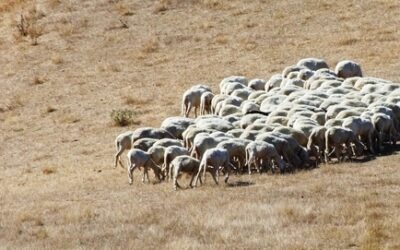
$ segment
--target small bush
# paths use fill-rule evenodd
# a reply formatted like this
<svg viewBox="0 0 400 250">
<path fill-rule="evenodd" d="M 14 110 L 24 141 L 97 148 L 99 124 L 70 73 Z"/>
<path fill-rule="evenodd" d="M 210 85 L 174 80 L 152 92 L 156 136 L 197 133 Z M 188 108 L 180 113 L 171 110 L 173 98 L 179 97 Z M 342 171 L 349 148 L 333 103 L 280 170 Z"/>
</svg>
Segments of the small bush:
<svg viewBox="0 0 400 250">
<path fill-rule="evenodd" d="M 122 110 L 113 110 L 111 113 L 111 117 L 114 122 L 115 125 L 120 126 L 126 126 L 134 123 L 134 116 L 136 115 L 134 111 L 126 109 Z"/>
</svg>

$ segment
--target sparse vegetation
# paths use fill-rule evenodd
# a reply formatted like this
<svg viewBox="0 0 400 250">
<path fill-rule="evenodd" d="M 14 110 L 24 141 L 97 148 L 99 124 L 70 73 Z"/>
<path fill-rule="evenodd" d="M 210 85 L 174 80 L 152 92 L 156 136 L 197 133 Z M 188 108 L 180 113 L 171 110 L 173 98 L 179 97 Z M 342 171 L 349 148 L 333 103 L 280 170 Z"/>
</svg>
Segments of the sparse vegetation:
<svg viewBox="0 0 400 250">
<path fill-rule="evenodd" d="M 114 125 L 119 126 L 127 126 L 135 123 L 135 118 L 136 114 L 134 111 L 126 109 L 121 109 L 123 110 L 113 110 L 111 113 L 111 117 L 114 123 Z"/>
</svg>

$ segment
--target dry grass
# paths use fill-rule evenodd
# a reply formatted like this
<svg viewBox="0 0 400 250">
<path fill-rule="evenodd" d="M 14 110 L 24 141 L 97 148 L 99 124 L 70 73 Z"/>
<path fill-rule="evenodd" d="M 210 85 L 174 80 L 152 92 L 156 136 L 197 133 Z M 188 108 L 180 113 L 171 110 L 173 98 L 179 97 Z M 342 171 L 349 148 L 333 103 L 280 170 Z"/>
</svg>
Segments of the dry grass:
<svg viewBox="0 0 400 250">
<path fill-rule="evenodd" d="M 205 185 L 196 189 L 173 192 L 171 183 L 141 184 L 139 172 L 134 174 L 134 184 L 129 187 L 125 168 L 112 169 L 115 136 L 122 132 L 142 126 L 159 126 L 163 118 L 180 114 L 180 98 L 185 89 L 196 83 L 206 82 L 216 91 L 222 77 L 239 74 L 252 78 L 267 78 L 303 57 L 324 57 L 332 68 L 338 60 L 352 59 L 360 63 L 367 75 L 400 81 L 399 44 L 400 6 L 397 1 L 339 1 L 334 4 L 328 1 L 278 1 L 200 0 L 178 1 L 101 0 L 97 1 L 60 0 L 14 1 L 0 1 L 1 22 L 0 29 L 1 66 L 0 117 L 0 185 L 0 244 L 1 248 L 22 249 L 130 248 L 149 249 L 228 248 L 239 249 L 399 249 L 400 245 L 400 175 L 398 169 L 399 154 L 381 156 L 371 162 L 324 165 L 317 169 L 286 175 L 232 176 L 231 186 L 215 186 L 208 175 Z M 13 38 L 21 12 L 27 13 L 34 3 L 40 13 L 36 22 L 41 31 L 35 47 L 30 45 L 31 38 L 21 37 L 18 43 Z M 112 109 L 134 109 L 141 121 L 124 128 L 109 125 Z M 156 2 L 165 3 L 165 7 L 156 10 Z M 129 28 L 121 28 L 120 18 L 128 24 Z M 189 180 L 182 178 L 181 185 Z"/>
</svg>

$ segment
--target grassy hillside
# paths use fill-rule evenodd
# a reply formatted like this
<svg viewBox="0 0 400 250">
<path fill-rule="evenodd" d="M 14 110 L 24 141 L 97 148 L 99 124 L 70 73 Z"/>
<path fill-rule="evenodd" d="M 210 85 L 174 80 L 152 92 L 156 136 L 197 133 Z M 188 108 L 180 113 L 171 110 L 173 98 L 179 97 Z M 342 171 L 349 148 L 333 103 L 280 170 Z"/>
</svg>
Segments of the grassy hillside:
<svg viewBox="0 0 400 250">
<path fill-rule="evenodd" d="M 304 57 L 322 57 L 333 67 L 341 59 L 351 59 L 360 63 L 366 75 L 400 81 L 399 41 L 400 5 L 399 1 L 288 1 L 190 0 L 186 1 L 92 0 L 21 0 L 0 2 L 0 132 L 0 184 L 0 246 L 15 248 L 85 248 L 127 246 L 134 248 L 150 248 L 164 246 L 171 248 L 257 248 L 266 247 L 282 249 L 360 248 L 369 249 L 383 248 L 398 249 L 400 229 L 400 175 L 397 168 L 398 154 L 383 156 L 369 162 L 338 165 L 323 165 L 318 169 L 285 176 L 237 176 L 231 182 L 245 185 L 215 187 L 209 178 L 206 185 L 195 190 L 172 192 L 171 184 L 144 185 L 136 172 L 133 187 L 127 184 L 126 170 L 111 168 L 115 151 L 113 141 L 119 133 L 142 126 L 158 126 L 165 117 L 179 115 L 181 94 L 190 86 L 200 82 L 208 83 L 217 92 L 219 80 L 228 75 L 244 75 L 250 78 L 267 78 Z M 122 108 L 133 109 L 136 114 L 134 125 L 122 128 L 112 124 L 110 111 Z"/>
</svg>

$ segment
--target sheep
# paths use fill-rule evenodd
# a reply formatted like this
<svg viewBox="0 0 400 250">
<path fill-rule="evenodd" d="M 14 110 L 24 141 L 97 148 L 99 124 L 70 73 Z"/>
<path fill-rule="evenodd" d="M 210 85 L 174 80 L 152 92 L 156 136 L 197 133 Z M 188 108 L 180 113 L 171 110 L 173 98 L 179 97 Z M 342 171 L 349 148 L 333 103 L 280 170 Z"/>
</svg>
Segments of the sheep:
<svg viewBox="0 0 400 250">
<path fill-rule="evenodd" d="M 184 115 L 184 117 L 188 117 L 190 112 L 193 107 L 194 109 L 195 117 L 197 117 L 197 109 L 200 108 L 201 95 L 206 92 L 211 92 L 211 89 L 206 86 L 198 85 L 197 85 L 193 87 L 184 92 L 182 100 L 182 115 Z"/>
<path fill-rule="evenodd" d="M 290 135 L 302 146 L 307 146 L 308 140 L 307 136 L 300 130 L 295 129 L 290 127 L 285 126 L 281 126 L 274 129 L 272 132 L 278 132 L 284 134 Z"/>
<path fill-rule="evenodd" d="M 199 166 L 200 164 L 199 160 L 196 159 L 192 157 L 185 155 L 180 155 L 182 156 L 177 156 L 171 163 L 171 171 L 173 182 L 173 189 L 176 191 L 178 187 L 181 188 L 177 180 L 181 172 L 185 172 L 186 173 L 191 174 L 191 179 L 188 185 L 192 188 L 193 187 L 192 183 L 194 178 L 199 170 Z M 209 168 L 205 170 L 210 170 Z M 201 183 L 201 178 L 200 181 Z"/>
<path fill-rule="evenodd" d="M 148 181 L 150 181 L 148 175 L 148 169 L 150 168 L 153 170 L 158 181 L 161 181 L 161 170 L 151 159 L 151 155 L 142 150 L 138 149 L 130 149 L 127 155 L 128 159 L 128 178 L 130 186 L 133 182 L 133 179 L 132 174 L 135 168 L 141 169 L 139 168 L 143 166 L 144 170 L 142 180 L 142 182 L 145 182 L 146 176 Z"/>
<path fill-rule="evenodd" d="M 286 162 L 296 166 L 301 165 L 300 160 L 295 154 L 292 149 L 291 149 L 287 140 L 278 136 L 274 135 L 269 132 L 265 133 L 258 134 L 255 140 L 258 141 L 263 141 L 271 144 L 275 147 L 277 151 L 283 158 Z M 282 173 L 285 169 L 280 169 Z"/>
<path fill-rule="evenodd" d="M 237 97 L 243 100 L 247 100 L 249 96 L 254 90 L 250 88 L 246 87 L 247 88 L 238 89 L 233 91 L 230 95 L 232 97 Z"/>
<path fill-rule="evenodd" d="M 137 140 L 133 143 L 132 148 L 140 149 L 144 151 L 146 151 L 151 147 L 158 141 L 158 139 L 150 138 L 142 138 L 138 140 Z"/>
<path fill-rule="evenodd" d="M 344 119 L 350 117 L 356 117 L 360 116 L 365 109 L 363 107 L 362 110 L 355 109 L 347 110 L 343 110 L 339 112 L 335 118 L 338 119 Z"/>
<path fill-rule="evenodd" d="M 165 130 L 172 134 L 175 138 L 182 139 L 182 134 L 190 125 L 194 124 L 194 120 L 190 118 L 182 117 L 169 117 L 164 120 L 161 124 L 160 128 Z M 209 93 L 211 92 L 206 92 Z"/>
<path fill-rule="evenodd" d="M 144 128 L 139 128 L 134 131 L 132 135 L 132 144 L 137 140 L 141 138 L 152 138 L 157 139 L 168 138 L 175 139 L 175 137 L 170 133 L 164 129 L 159 128 L 147 127 L 142 127 Z"/>
<path fill-rule="evenodd" d="M 289 73 L 293 72 L 297 72 L 303 69 L 305 69 L 305 67 L 304 66 L 290 65 L 292 66 L 288 66 L 283 70 L 282 75 L 283 78 L 288 78 L 286 77 L 290 74 Z"/>
<path fill-rule="evenodd" d="M 317 162 L 324 158 L 322 158 L 324 154 L 325 150 L 325 135 L 327 128 L 323 126 L 317 126 L 312 130 L 310 136 L 309 134 L 307 145 L 307 149 L 312 152 L 313 150 L 317 150 L 317 152 L 313 153 L 316 157 Z"/>
<path fill-rule="evenodd" d="M 251 166 L 254 165 L 259 173 L 261 173 L 260 169 L 261 165 L 261 160 L 264 165 L 270 163 L 271 159 L 273 159 L 276 163 L 278 165 L 279 169 L 284 169 L 285 167 L 285 162 L 283 161 L 273 145 L 269 143 L 262 141 L 251 141 L 246 147 L 246 164 L 248 167 L 248 172 L 250 176 L 251 174 Z"/>
<path fill-rule="evenodd" d="M 331 153 L 328 151 L 333 147 L 334 151 L 339 162 L 340 162 L 344 159 L 344 155 L 342 153 L 343 149 L 343 145 L 345 145 L 349 159 L 351 159 L 353 154 L 357 156 L 362 154 L 364 146 L 359 140 L 352 130 L 346 128 L 336 127 L 332 127 L 327 129 L 325 133 L 325 162 L 328 162 L 329 156 Z M 355 146 L 355 151 L 351 144 L 352 142 Z"/>
<path fill-rule="evenodd" d="M 381 150 L 383 146 L 383 142 L 388 138 L 389 141 L 392 141 L 392 144 L 395 145 L 398 138 L 398 135 L 394 125 L 393 120 L 390 116 L 382 113 L 377 113 L 372 116 L 372 122 L 377 133 L 377 145 L 379 150 Z"/>
<path fill-rule="evenodd" d="M 253 89 L 256 90 L 264 90 L 266 82 L 265 80 L 261 79 L 253 79 L 249 81 L 248 86 L 248 87 Z"/>
<path fill-rule="evenodd" d="M 166 148 L 162 146 L 156 146 L 154 145 L 146 152 L 149 153 L 152 160 L 158 167 L 162 166 L 164 162 L 164 153 Z"/>
<path fill-rule="evenodd" d="M 358 76 L 361 77 L 363 76 L 360 65 L 355 62 L 349 60 L 346 60 L 338 62 L 335 68 L 335 72 L 337 75 L 338 76 L 342 78 L 346 78 Z"/>
<path fill-rule="evenodd" d="M 216 184 L 218 185 L 219 173 L 219 169 L 223 168 L 226 174 L 224 180 L 226 184 L 228 181 L 231 168 L 234 168 L 230 161 L 230 157 L 229 153 L 226 149 L 220 148 L 213 148 L 207 150 L 204 154 L 199 167 L 195 180 L 195 186 L 197 186 L 197 182 L 199 179 L 202 169 L 203 171 L 203 181 L 205 181 L 205 173 L 208 167 L 210 166 L 212 176 Z"/>
<path fill-rule="evenodd" d="M 328 64 L 322 59 L 314 58 L 305 58 L 300 60 L 299 60 L 297 64 L 296 65 L 300 67 L 305 67 L 313 71 L 315 71 L 322 68 L 329 68 Z"/>
<path fill-rule="evenodd" d="M 155 146 L 160 146 L 164 147 L 175 146 L 183 146 L 183 145 L 181 140 L 165 138 L 163 139 L 158 140 L 152 145 Z"/>
<path fill-rule="evenodd" d="M 217 94 L 216 96 L 215 94 L 211 101 L 211 113 L 214 114 L 216 113 L 216 108 L 218 104 L 218 103 L 223 101 L 230 96 L 223 94 Z"/>
<path fill-rule="evenodd" d="M 228 82 L 227 84 L 226 82 L 221 90 L 221 94 L 225 94 L 230 95 L 236 90 L 241 89 L 243 89 L 247 87 L 246 85 L 239 82 Z"/>
<path fill-rule="evenodd" d="M 165 176 L 163 176 L 169 180 L 171 176 L 171 170 L 170 165 L 171 161 L 175 159 L 177 157 L 183 155 L 189 155 L 189 151 L 185 148 L 177 146 L 169 146 L 171 147 L 167 147 L 164 152 L 164 158 L 163 162 L 162 171 L 163 172 Z"/>
<path fill-rule="evenodd" d="M 198 133 L 203 133 L 203 132 L 211 134 L 211 133 L 217 131 L 213 129 L 202 128 L 194 127 L 189 127 L 183 134 L 183 146 L 189 149 L 192 147 L 192 143 L 194 139 Z"/>
<path fill-rule="evenodd" d="M 366 142 L 366 144 L 371 153 L 374 154 L 373 143 L 373 139 L 375 132 L 375 130 L 373 124 L 370 120 L 362 118 L 356 117 L 348 117 L 343 120 L 342 126 L 343 128 L 347 128 L 353 131 L 353 132 L 356 136 L 360 137 L 363 142 Z"/>
<path fill-rule="evenodd" d="M 219 85 L 220 90 L 222 93 L 224 89 L 226 84 L 232 82 L 236 82 L 240 83 L 244 85 L 247 85 L 248 83 L 248 81 L 246 77 L 242 76 L 229 76 L 231 77 L 227 77 L 222 80 Z"/>
<path fill-rule="evenodd" d="M 115 161 L 114 168 L 116 168 L 119 161 L 120 166 L 124 168 L 123 164 L 120 158 L 120 155 L 126 150 L 131 148 L 132 146 L 132 139 L 134 132 L 135 131 L 128 131 L 118 135 L 115 140 L 115 143 L 117 152 L 115 156 Z"/>
<path fill-rule="evenodd" d="M 247 114 L 251 112 L 258 111 L 260 111 L 260 106 L 255 103 L 256 102 L 250 101 L 246 101 L 241 104 L 241 110 L 243 114 Z"/>
<path fill-rule="evenodd" d="M 206 92 L 202 94 L 200 100 L 200 115 L 203 115 L 212 113 L 211 107 L 211 103 L 214 96 L 215 95 L 211 92 Z"/>
<path fill-rule="evenodd" d="M 330 119 L 326 121 L 324 125 L 326 128 L 335 127 L 341 127 L 343 122 L 343 119 L 339 119 L 333 118 L 334 119 Z"/>
<path fill-rule="evenodd" d="M 191 152 L 190 150 L 190 155 L 198 159 L 201 159 L 204 154 L 205 151 L 211 148 L 212 148 L 216 147 L 219 143 L 227 139 L 229 137 L 214 137 L 198 134 L 200 135 L 197 135 L 193 142 L 193 146 Z"/>
<path fill-rule="evenodd" d="M 246 155 L 246 150 L 245 152 L 246 145 L 243 140 L 237 139 L 230 139 L 228 140 L 224 140 L 219 143 L 216 147 L 216 148 L 225 149 L 228 151 L 230 157 L 230 161 L 232 164 L 236 158 L 238 164 L 239 170 L 245 165 Z"/>
<path fill-rule="evenodd" d="M 220 117 L 214 117 L 212 118 L 203 119 L 201 120 L 196 122 L 196 126 L 199 128 L 207 129 L 211 129 L 223 132 L 226 132 L 234 128 L 234 127 L 231 123 L 224 119 Z"/>
<path fill-rule="evenodd" d="M 241 109 L 238 107 L 233 105 L 227 104 L 229 105 L 224 105 L 219 111 L 218 115 L 221 116 L 225 116 L 234 114 L 238 114 L 241 113 Z"/>
<path fill-rule="evenodd" d="M 266 83 L 265 86 L 265 91 L 268 92 L 272 89 L 280 87 L 281 83 L 283 79 L 282 74 L 276 74 L 272 76 L 271 77 Z"/>
<path fill-rule="evenodd" d="M 298 72 L 297 79 L 300 79 L 306 81 L 314 75 L 314 71 L 307 69 L 303 69 Z"/>
</svg>

